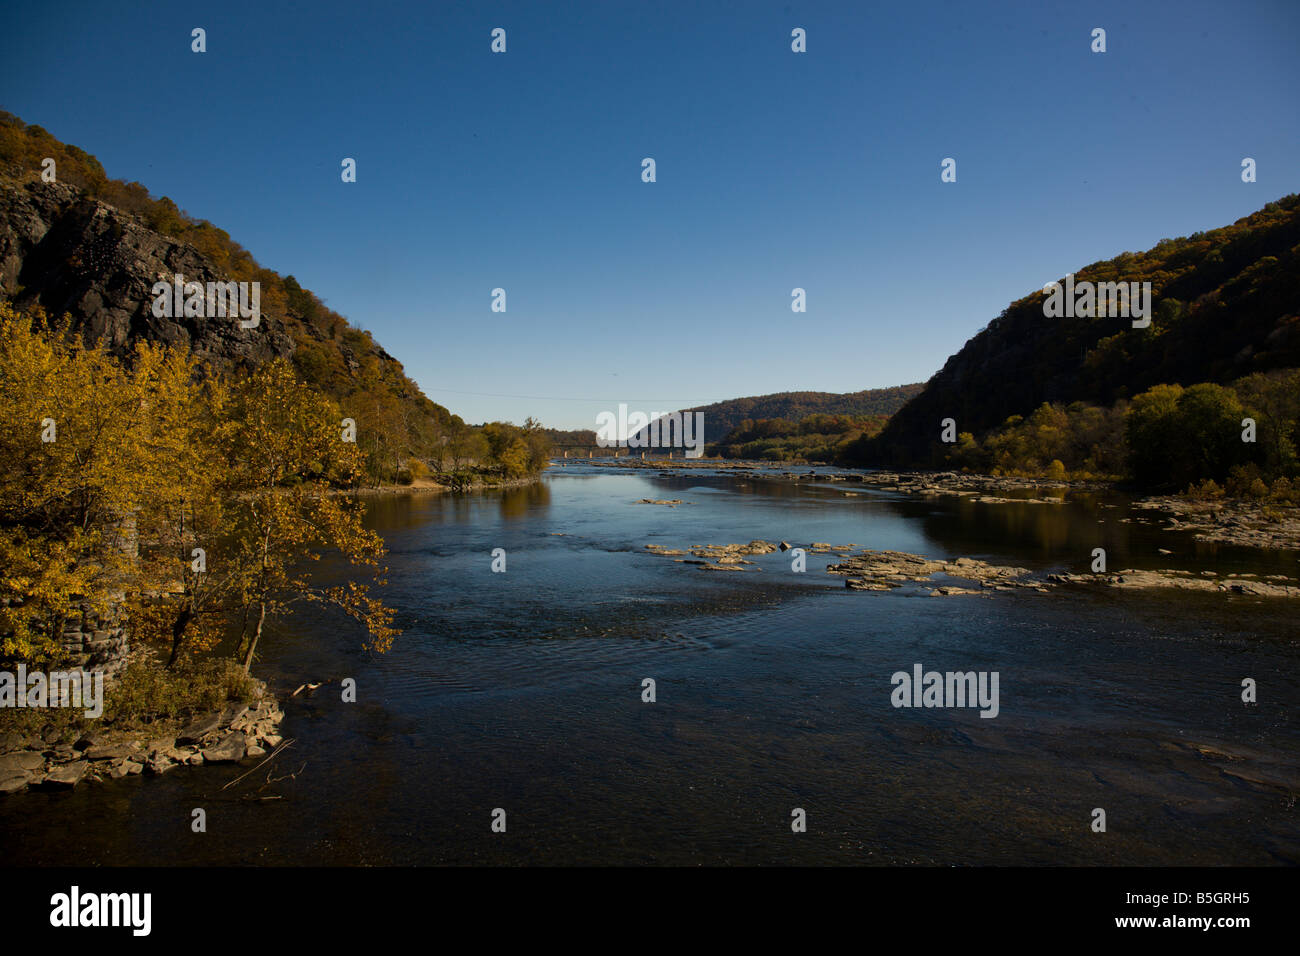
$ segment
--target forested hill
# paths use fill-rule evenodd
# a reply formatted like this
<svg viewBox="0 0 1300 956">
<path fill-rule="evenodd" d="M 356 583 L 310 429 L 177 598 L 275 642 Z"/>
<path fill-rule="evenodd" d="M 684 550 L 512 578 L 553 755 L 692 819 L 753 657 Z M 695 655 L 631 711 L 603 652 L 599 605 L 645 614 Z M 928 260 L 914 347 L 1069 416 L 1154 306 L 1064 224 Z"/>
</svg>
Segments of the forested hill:
<svg viewBox="0 0 1300 956">
<path fill-rule="evenodd" d="M 813 415 L 834 415 L 853 416 L 892 415 L 924 387 L 918 383 L 846 393 L 837 393 L 810 391 L 796 391 L 733 399 L 683 410 L 704 413 L 705 443 L 719 442 L 746 421 L 779 419 L 794 423 Z"/>
<path fill-rule="evenodd" d="M 291 361 L 301 379 L 338 401 L 345 414 L 354 418 L 372 454 L 394 462 L 409 454 L 427 454 L 466 426 L 423 394 L 394 357 L 292 278 L 263 267 L 223 230 L 183 213 L 170 198 L 153 198 L 143 185 L 110 179 L 94 156 L 0 110 L 0 292 L 22 310 L 39 306 L 52 316 L 70 316 L 71 332 L 127 358 L 138 341 L 184 343 L 208 366 L 227 370 L 283 358 Z M 242 328 L 231 318 L 157 318 L 152 313 L 154 283 L 178 275 L 197 282 L 259 282 L 261 320 L 256 328 Z M 54 160 L 55 182 L 45 182 L 41 174 L 47 158 Z"/>
<path fill-rule="evenodd" d="M 850 452 L 851 463 L 898 465 L 934 463 L 943 418 L 954 418 L 958 430 L 978 436 L 1015 415 L 1028 415 L 1045 402 L 1109 405 L 1159 384 L 1225 383 L 1256 372 L 1300 366 L 1300 196 L 1290 195 L 1231 225 L 1160 243 L 1144 253 L 1127 253 L 1077 270 L 1076 281 L 1151 282 L 1153 309 L 1149 328 L 1134 329 L 1129 318 L 1045 318 L 1042 287 L 1012 304 L 947 361 L 919 395 L 898 412 L 876 438 L 860 441 Z M 1064 277 L 1044 276 L 1044 284 Z"/>
</svg>

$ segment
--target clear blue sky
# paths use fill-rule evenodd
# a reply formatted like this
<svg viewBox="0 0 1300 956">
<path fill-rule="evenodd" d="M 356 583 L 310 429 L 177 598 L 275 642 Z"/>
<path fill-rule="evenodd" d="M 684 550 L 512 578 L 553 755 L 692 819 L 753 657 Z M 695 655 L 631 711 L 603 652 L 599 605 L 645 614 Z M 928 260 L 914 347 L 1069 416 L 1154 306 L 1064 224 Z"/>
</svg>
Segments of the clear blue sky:
<svg viewBox="0 0 1300 956">
<path fill-rule="evenodd" d="M 0 106 L 97 155 L 110 175 L 140 182 L 225 229 L 263 264 L 290 275 L 379 339 L 432 398 L 472 421 L 536 417 L 559 427 L 594 427 L 595 413 L 624 401 L 647 412 L 786 389 L 845 391 L 924 380 L 1010 301 L 1084 264 L 1234 220 L 1300 187 L 1300 2 L 1254 2 L 976 3 L 540 2 L 61 3 L 6 4 L 0 42 Z M 491 28 L 507 29 L 507 54 L 489 52 Z M 1240 182 L 1242 157 L 1258 160 L 1258 183 Z M 358 160 L 358 183 L 340 182 L 342 157 Z M 1108 52 L 1090 53 L 1091 28 L 1106 28 Z M 206 28 L 208 53 L 190 52 L 191 28 Z M 807 289 L 808 313 L 791 313 L 790 290 Z M 808 53 L 790 52 L 792 28 L 807 29 Z M 940 183 L 942 158 L 957 159 L 957 183 Z M 506 288 L 508 312 L 490 312 L 490 291 Z M 640 161 L 655 157 L 658 182 L 642 184 Z"/>
</svg>

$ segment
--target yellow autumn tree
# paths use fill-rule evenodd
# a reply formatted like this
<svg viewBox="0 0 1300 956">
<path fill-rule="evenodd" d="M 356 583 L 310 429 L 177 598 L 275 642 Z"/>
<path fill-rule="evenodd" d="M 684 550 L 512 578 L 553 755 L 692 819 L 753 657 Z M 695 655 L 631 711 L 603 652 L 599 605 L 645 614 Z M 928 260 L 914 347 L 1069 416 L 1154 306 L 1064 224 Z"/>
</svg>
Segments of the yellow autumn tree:
<svg viewBox="0 0 1300 956">
<path fill-rule="evenodd" d="M 334 605 L 361 622 L 368 632 L 367 648 L 380 652 L 387 650 L 397 631 L 391 627 L 392 612 L 370 594 L 369 585 L 356 580 L 332 587 L 317 583 L 306 567 L 328 549 L 335 549 L 354 569 L 382 585 L 384 571 L 379 562 L 384 553 L 383 539 L 363 526 L 364 504 L 353 497 L 331 493 L 339 486 L 355 485 L 365 466 L 364 455 L 346 435 L 340 411 L 333 402 L 296 379 L 288 363 L 275 360 L 234 385 L 221 415 L 215 442 L 225 502 L 217 561 L 227 563 L 232 574 L 232 594 L 244 624 L 236 654 L 242 652 L 245 671 L 250 667 L 268 618 L 287 613 L 296 602 L 322 602 Z"/>
<path fill-rule="evenodd" d="M 168 504 L 189 484 L 197 452 L 192 446 L 187 423 L 193 415 L 192 364 L 182 351 L 141 344 L 129 370 L 99 347 L 88 348 L 64 336 L 62 328 L 37 310 L 31 315 L 16 313 L 8 303 L 0 303 L 0 580 L 0 652 L 12 658 L 43 662 L 57 656 L 63 620 L 73 604 L 88 601 L 101 613 L 131 587 L 138 566 L 129 558 L 137 535 L 149 535 Z"/>
<path fill-rule="evenodd" d="M 196 363 L 184 348 L 141 345 L 126 364 L 99 347 L 85 347 L 38 311 L 26 316 L 0 303 L 0 657 L 40 663 L 58 658 L 64 619 L 74 605 L 87 601 L 101 612 L 130 596 L 137 638 L 154 636 L 170 643 L 169 666 L 185 651 L 213 646 L 232 616 L 246 624 L 235 651 L 248 671 L 268 618 L 288 612 L 296 601 L 328 602 L 360 621 L 368 631 L 367 647 L 386 651 L 395 635 L 391 612 L 369 590 L 382 576 L 383 540 L 363 526 L 363 504 L 335 490 L 356 484 L 364 456 L 344 435 L 338 406 L 295 377 L 290 365 L 280 360 L 224 383 L 198 377 Z M 353 579 L 337 586 L 318 583 L 309 568 L 326 551 L 336 551 L 353 566 Z"/>
</svg>

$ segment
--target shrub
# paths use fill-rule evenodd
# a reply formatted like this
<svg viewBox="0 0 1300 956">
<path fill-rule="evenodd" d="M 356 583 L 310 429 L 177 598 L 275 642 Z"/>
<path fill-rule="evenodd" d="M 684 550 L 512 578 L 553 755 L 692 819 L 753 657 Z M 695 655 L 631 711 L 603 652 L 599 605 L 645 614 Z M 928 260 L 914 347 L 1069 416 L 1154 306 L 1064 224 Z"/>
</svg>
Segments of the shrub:
<svg viewBox="0 0 1300 956">
<path fill-rule="evenodd" d="M 11 733 L 26 736 L 38 735 L 70 744 L 87 731 L 107 725 L 119 728 L 134 728 L 166 720 L 183 719 L 217 710 L 233 702 L 247 703 L 254 699 L 255 682 L 245 675 L 237 663 L 228 659 L 187 660 L 179 667 L 169 670 L 151 654 L 135 656 L 112 687 L 106 689 L 103 712 L 100 718 L 87 718 L 81 708 L 0 709 L 0 736 Z"/>
<path fill-rule="evenodd" d="M 1250 496 L 1250 492 L 1253 482 L 1261 480 L 1259 469 L 1254 463 L 1239 465 L 1232 468 L 1228 475 L 1226 486 L 1227 493 L 1234 497 L 1245 497 Z"/>
<path fill-rule="evenodd" d="M 1212 500 L 1224 498 L 1224 490 L 1212 479 L 1207 479 L 1199 483 L 1191 485 L 1186 492 L 1187 497 L 1199 500 Z"/>
<path fill-rule="evenodd" d="M 181 666 L 168 670 L 152 659 L 141 659 L 132 662 L 123 673 L 120 681 L 106 696 L 104 717 L 119 725 L 149 723 L 160 719 L 189 716 L 216 710 L 232 702 L 245 702 L 252 699 L 254 682 L 233 659 L 186 660 Z"/>
</svg>

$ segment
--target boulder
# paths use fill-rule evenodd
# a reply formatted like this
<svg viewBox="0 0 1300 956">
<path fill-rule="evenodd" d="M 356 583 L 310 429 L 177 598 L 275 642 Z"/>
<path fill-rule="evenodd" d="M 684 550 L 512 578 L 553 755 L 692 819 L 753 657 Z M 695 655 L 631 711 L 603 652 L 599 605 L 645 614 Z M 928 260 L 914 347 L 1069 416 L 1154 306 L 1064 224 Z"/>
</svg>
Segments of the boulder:
<svg viewBox="0 0 1300 956">
<path fill-rule="evenodd" d="M 209 763 L 220 763 L 237 762 L 243 759 L 246 754 L 247 746 L 247 737 L 241 732 L 232 732 L 217 744 L 202 751 L 203 760 Z"/>
<path fill-rule="evenodd" d="M 200 743 L 204 737 L 219 730 L 222 725 L 222 713 L 208 715 L 192 722 L 180 732 L 176 739 L 176 743 L 182 745 Z"/>
<path fill-rule="evenodd" d="M 156 755 L 151 758 L 146 766 L 149 773 L 156 775 L 165 773 L 177 765 L 168 757 L 164 755 Z"/>
<path fill-rule="evenodd" d="M 88 760 L 78 760 L 59 766 L 47 774 L 43 782 L 48 786 L 72 788 L 76 786 L 84 777 L 90 765 Z"/>
<path fill-rule="evenodd" d="M 245 705 L 231 705 L 224 710 L 220 716 L 220 723 L 221 727 L 228 727 L 248 713 L 249 708 Z"/>
<path fill-rule="evenodd" d="M 45 763 L 45 759 L 42 754 L 34 752 L 19 752 L 0 757 L 0 778 L 15 774 L 43 769 Z"/>
<path fill-rule="evenodd" d="M 161 752 L 165 753 L 173 748 L 176 744 L 176 737 L 160 737 L 151 741 L 146 745 L 145 752 L 151 755 Z"/>
<path fill-rule="evenodd" d="M 7 794 L 25 790 L 33 778 L 33 774 L 25 771 L 21 771 L 17 773 L 0 774 L 0 794 Z"/>
<path fill-rule="evenodd" d="M 84 758 L 93 761 L 114 760 L 126 757 L 134 750 L 126 743 L 92 746 L 84 752 Z"/>
</svg>

